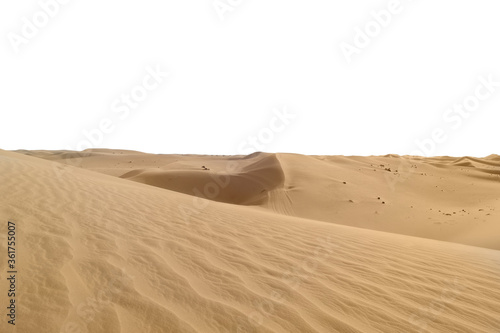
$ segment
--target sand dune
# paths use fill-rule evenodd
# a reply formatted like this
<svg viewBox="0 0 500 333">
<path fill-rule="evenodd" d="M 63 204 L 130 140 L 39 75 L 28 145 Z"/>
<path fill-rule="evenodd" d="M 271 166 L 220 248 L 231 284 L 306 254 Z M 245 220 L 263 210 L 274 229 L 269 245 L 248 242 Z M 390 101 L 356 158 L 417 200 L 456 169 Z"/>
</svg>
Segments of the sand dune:
<svg viewBox="0 0 500 333">
<path fill-rule="evenodd" d="M 500 250 L 500 243 L 497 236 L 500 232 L 500 155 L 491 155 L 485 158 L 458 157 L 438 157 L 428 158 L 392 155 L 364 157 L 354 156 L 308 156 L 293 154 L 273 154 L 257 153 L 245 156 L 159 155 L 120 150 L 93 149 L 81 153 L 65 151 L 31 151 L 30 155 L 140 182 L 191 195 L 228 203 L 258 206 L 280 214 L 388 232 L 460 243 Z"/>
<path fill-rule="evenodd" d="M 472 166 L 456 165 L 464 162 L 447 158 L 424 159 L 394 156 L 378 157 L 342 157 L 259 154 L 242 157 L 171 155 L 152 155 L 126 151 L 93 150 L 85 153 L 36 151 L 19 153 L 0 151 L 2 215 L 0 253 L 6 253 L 6 220 L 14 220 L 18 227 L 19 278 L 18 315 L 15 331 L 2 319 L 0 332 L 399 332 L 500 332 L 500 253 L 498 249 L 498 174 L 484 170 L 497 171 L 500 164 L 497 156 L 477 160 L 466 159 Z M 203 192 L 207 181 L 217 185 L 220 193 L 211 200 L 196 197 L 193 187 Z M 3 300 L 8 281 L 2 278 L 0 285 Z M 6 272 L 6 256 L 1 256 L 0 271 Z"/>
<path fill-rule="evenodd" d="M 233 160 L 213 160 L 207 159 L 205 164 L 210 165 L 210 169 L 204 165 L 200 168 L 199 161 L 177 161 L 156 169 L 147 168 L 133 170 L 122 175 L 119 177 L 187 194 L 202 196 L 212 200 L 236 204 L 258 204 L 264 202 L 267 198 L 267 193 L 283 184 L 283 174 L 276 156 L 269 154 L 259 154 L 248 158 Z"/>
</svg>

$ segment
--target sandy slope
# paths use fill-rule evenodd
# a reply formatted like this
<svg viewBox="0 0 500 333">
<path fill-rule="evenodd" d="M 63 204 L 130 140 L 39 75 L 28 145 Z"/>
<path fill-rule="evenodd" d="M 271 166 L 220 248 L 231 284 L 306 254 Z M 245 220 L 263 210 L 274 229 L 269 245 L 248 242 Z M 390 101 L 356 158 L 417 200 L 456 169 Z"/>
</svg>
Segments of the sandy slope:
<svg viewBox="0 0 500 333">
<path fill-rule="evenodd" d="M 18 268 L 19 274 L 18 321 L 15 330 L 0 321 L 0 332 L 384 332 L 500 332 L 500 251 L 351 227 L 281 214 L 260 207 L 230 204 L 201 199 L 188 195 L 15 153 L 0 151 L 1 214 L 0 253 L 6 253 L 6 220 L 15 220 L 18 227 Z M 266 164 L 263 174 L 273 175 L 266 166 L 277 163 L 267 156 L 252 156 Z M 241 168 L 252 172 L 263 167 L 256 161 L 245 161 Z M 6 303 L 7 282 L 2 278 L 0 285 L 2 305 Z M 292 190 L 283 196 L 271 195 L 273 201 L 295 196 Z M 6 256 L 0 256 L 0 270 L 6 272 Z M 292 172 L 284 167 L 284 187 L 290 186 L 285 179 Z M 348 179 L 346 186 L 357 179 Z"/>
<path fill-rule="evenodd" d="M 363 157 L 323 156 L 313 157 L 300 155 L 278 154 L 285 173 L 286 185 L 284 189 L 293 204 L 294 215 L 309 218 L 377 230 L 454 242 L 496 249 L 500 249 L 500 176 L 500 160 L 493 158 L 483 159 L 461 158 L 413 158 L 390 155 L 383 157 Z"/>
<path fill-rule="evenodd" d="M 460 158 L 448 157 L 424 158 L 392 155 L 363 157 L 325 156 L 308 156 L 292 154 L 274 154 L 256 153 L 245 157 L 235 156 L 159 155 L 120 150 L 93 149 L 83 153 L 62 151 L 32 151 L 23 153 L 188 194 L 228 203 L 251 205 L 268 209 L 276 213 L 394 233 L 454 242 L 500 250 L 500 156 L 494 155 L 482 159 L 467 157 Z"/>
</svg>

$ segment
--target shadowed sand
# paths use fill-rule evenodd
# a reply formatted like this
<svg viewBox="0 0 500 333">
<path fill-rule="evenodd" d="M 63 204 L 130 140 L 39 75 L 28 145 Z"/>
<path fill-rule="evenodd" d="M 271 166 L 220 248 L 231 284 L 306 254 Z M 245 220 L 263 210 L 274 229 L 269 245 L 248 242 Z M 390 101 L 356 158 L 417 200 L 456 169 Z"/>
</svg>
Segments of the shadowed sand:
<svg viewBox="0 0 500 333">
<path fill-rule="evenodd" d="M 256 153 L 248 156 L 155 155 L 116 150 L 93 150 L 82 153 L 40 151 L 0 152 L 2 214 L 0 253 L 6 253 L 6 220 L 15 220 L 18 228 L 18 258 L 19 284 L 17 332 L 442 332 L 500 332 L 500 273 L 499 214 L 500 158 L 496 154 L 485 158 L 413 158 L 394 155 L 371 157 L 313 156 Z M 1 300 L 6 300 L 7 280 L 0 280 Z M 0 271 L 6 272 L 6 256 L 0 257 Z M 0 332 L 14 331 L 1 320 Z"/>
</svg>

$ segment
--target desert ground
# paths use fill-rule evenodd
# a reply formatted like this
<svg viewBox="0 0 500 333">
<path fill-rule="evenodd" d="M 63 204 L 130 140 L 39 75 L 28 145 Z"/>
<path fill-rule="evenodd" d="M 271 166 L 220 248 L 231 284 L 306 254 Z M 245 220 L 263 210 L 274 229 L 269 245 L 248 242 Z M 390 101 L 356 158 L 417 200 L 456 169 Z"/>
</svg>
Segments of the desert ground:
<svg viewBox="0 0 500 333">
<path fill-rule="evenodd" d="M 296 154 L 255 153 L 245 156 L 163 155 L 124 150 L 91 149 L 84 151 L 0 151 L 1 216 L 0 231 L 0 284 L 1 332 L 123 333 L 150 332 L 323 332 L 358 333 L 373 332 L 500 333 L 500 156 L 475 157 L 359 156 L 308 156 Z M 16 224 L 16 326 L 7 322 L 8 220 Z"/>
</svg>

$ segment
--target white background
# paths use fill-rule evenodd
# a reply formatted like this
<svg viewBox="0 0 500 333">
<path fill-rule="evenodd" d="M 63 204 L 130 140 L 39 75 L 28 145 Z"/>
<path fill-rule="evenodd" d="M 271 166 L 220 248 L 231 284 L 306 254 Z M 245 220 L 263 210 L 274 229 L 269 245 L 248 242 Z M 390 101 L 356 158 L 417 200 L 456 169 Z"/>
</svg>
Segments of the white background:
<svg viewBox="0 0 500 333">
<path fill-rule="evenodd" d="M 357 27 L 362 29 L 375 18 L 369 13 L 388 9 L 390 1 L 360 1 L 222 0 L 232 9 L 220 16 L 212 0 L 181 1 L 151 0 L 72 0 L 62 5 L 37 34 L 16 48 L 11 40 L 14 33 L 21 37 L 25 16 L 30 22 L 41 9 L 40 1 L 17 0 L 0 2 L 0 90 L 0 149 L 78 149 L 87 139 L 83 131 L 94 133 L 103 118 L 113 121 L 113 130 L 98 137 L 99 147 L 130 149 L 156 153 L 240 154 L 242 145 L 261 133 L 259 151 L 336 155 L 410 154 L 418 148 L 416 140 L 429 140 L 435 128 L 442 128 L 447 140 L 427 146 L 427 155 L 482 156 L 500 152 L 500 87 L 455 129 L 443 120 L 444 111 L 474 94 L 481 75 L 500 81 L 500 4 L 499 0 L 481 1 L 400 1 L 398 13 L 348 62 L 341 49 L 342 42 L 354 45 Z M 169 77 L 123 120 L 112 111 L 112 102 L 142 82 L 148 66 L 169 71 Z M 273 109 L 285 107 L 297 116 L 280 132 L 265 132 L 274 116 Z"/>
</svg>

